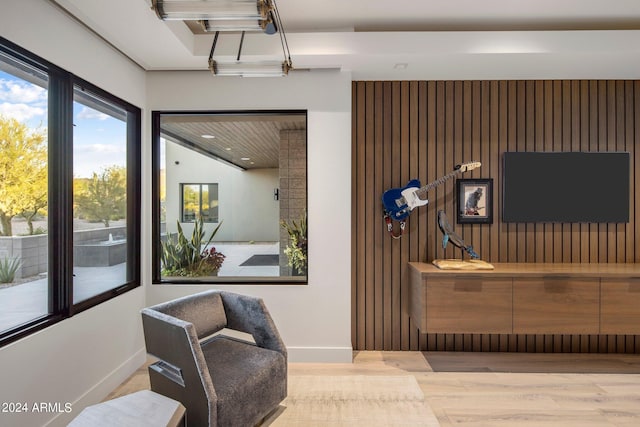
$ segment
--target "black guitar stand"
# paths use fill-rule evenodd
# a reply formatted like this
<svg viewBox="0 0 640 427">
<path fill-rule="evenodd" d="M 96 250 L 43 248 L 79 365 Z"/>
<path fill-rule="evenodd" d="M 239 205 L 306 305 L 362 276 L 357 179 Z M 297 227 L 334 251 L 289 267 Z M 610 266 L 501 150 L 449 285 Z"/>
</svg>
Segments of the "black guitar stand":
<svg viewBox="0 0 640 427">
<path fill-rule="evenodd" d="M 393 230 L 393 223 L 391 218 L 389 214 L 385 211 L 384 215 L 384 219 L 387 227 L 387 230 L 390 236 L 394 239 L 400 239 L 404 233 L 405 228 L 406 224 L 406 221 L 404 220 L 399 221 L 400 226 L 400 230 L 399 234 L 395 234 Z"/>
</svg>

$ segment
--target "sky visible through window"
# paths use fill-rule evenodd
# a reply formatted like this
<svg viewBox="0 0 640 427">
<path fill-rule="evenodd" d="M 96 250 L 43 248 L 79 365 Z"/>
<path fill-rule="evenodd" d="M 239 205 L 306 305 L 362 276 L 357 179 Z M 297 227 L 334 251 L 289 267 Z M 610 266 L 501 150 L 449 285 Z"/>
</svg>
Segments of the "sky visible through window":
<svg viewBox="0 0 640 427">
<path fill-rule="evenodd" d="M 86 178 L 91 177 L 93 172 L 99 172 L 110 166 L 126 166 L 126 123 L 120 120 L 74 101 L 74 178 Z M 30 127 L 46 129 L 47 125 L 47 90 L 43 88 L 4 72 L 0 70 L 0 116 L 14 118 L 26 124 Z"/>
</svg>

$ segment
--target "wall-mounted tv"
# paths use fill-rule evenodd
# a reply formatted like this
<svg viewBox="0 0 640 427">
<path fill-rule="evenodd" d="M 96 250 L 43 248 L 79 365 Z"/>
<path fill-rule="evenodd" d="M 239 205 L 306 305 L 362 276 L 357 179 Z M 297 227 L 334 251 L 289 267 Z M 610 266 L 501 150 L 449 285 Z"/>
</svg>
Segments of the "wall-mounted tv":
<svg viewBox="0 0 640 427">
<path fill-rule="evenodd" d="M 505 152 L 503 156 L 502 207 L 502 222 L 547 222 L 622 223 L 629 222 L 629 190 L 630 157 L 628 152 Z"/>
</svg>

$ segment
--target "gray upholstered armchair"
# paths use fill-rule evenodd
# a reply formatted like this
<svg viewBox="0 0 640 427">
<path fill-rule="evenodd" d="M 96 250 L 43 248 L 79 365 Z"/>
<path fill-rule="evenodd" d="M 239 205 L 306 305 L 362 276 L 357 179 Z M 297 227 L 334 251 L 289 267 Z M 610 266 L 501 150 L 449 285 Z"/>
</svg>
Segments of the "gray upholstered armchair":
<svg viewBox="0 0 640 427">
<path fill-rule="evenodd" d="M 178 299 L 141 310 L 147 352 L 160 359 L 149 367 L 150 383 L 153 391 L 181 402 L 186 408 L 187 426 L 252 426 L 256 424 L 277 407 L 287 394 L 287 355 L 285 346 L 266 307 L 261 299 L 223 291 L 211 290 Z M 236 330 L 252 335 L 255 344 L 215 333 L 225 328 Z"/>
</svg>

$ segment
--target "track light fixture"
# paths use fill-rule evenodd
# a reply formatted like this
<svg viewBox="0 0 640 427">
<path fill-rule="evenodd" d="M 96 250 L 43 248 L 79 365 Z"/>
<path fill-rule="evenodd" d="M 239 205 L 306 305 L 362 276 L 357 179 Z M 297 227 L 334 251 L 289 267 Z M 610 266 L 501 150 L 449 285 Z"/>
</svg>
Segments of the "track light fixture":
<svg viewBox="0 0 640 427">
<path fill-rule="evenodd" d="M 204 30 L 208 32 L 223 31 L 262 31 L 268 34 L 274 34 L 277 30 L 273 13 L 274 7 L 272 0 L 152 0 L 152 8 L 161 20 L 173 20 L 198 21 Z"/>
<path fill-rule="evenodd" d="M 219 76 L 261 77 L 277 77 L 287 75 L 292 66 L 291 60 L 286 45 L 286 40 L 282 42 L 284 59 L 283 61 L 241 61 L 241 55 L 245 33 L 242 31 L 236 61 L 230 62 L 218 61 L 214 59 L 214 53 L 220 32 L 216 32 L 208 60 L 209 68 L 214 75 Z"/>
</svg>

